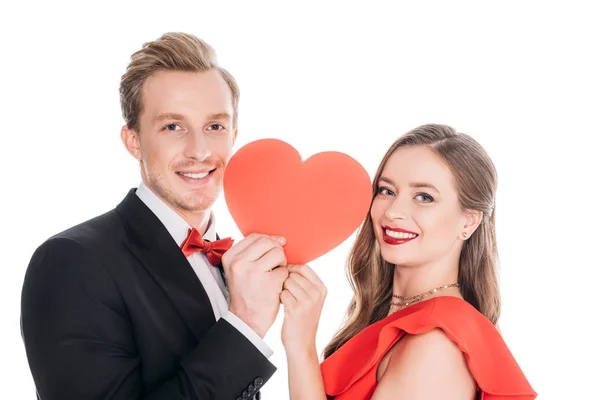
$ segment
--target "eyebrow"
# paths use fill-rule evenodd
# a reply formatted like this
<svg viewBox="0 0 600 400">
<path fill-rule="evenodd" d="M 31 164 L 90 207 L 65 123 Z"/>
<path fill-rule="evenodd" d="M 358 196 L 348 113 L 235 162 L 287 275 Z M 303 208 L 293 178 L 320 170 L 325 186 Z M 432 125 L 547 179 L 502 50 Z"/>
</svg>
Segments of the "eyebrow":
<svg viewBox="0 0 600 400">
<path fill-rule="evenodd" d="M 185 118 L 183 115 L 175 113 L 168 112 L 166 113 L 162 113 L 158 115 L 155 119 L 156 122 L 167 120 L 184 120 Z M 208 116 L 208 119 L 213 120 L 221 120 L 228 119 L 232 118 L 230 114 L 226 112 L 222 112 L 214 114 Z"/>
<path fill-rule="evenodd" d="M 408 187 L 415 188 L 428 188 L 434 190 L 439 193 L 439 190 L 432 184 L 425 182 L 410 182 Z M 397 186 L 393 180 L 389 178 L 385 177 L 381 177 L 379 180 L 387 183 L 394 186 Z"/>
<path fill-rule="evenodd" d="M 183 115 L 174 113 L 162 113 L 157 116 L 156 115 L 155 121 L 158 122 L 165 120 L 182 120 L 184 119 Z"/>
<path fill-rule="evenodd" d="M 231 114 L 230 114 L 226 112 L 220 112 L 222 113 L 218 113 L 210 115 L 209 115 L 208 119 L 217 120 L 230 119 L 232 118 Z"/>
</svg>

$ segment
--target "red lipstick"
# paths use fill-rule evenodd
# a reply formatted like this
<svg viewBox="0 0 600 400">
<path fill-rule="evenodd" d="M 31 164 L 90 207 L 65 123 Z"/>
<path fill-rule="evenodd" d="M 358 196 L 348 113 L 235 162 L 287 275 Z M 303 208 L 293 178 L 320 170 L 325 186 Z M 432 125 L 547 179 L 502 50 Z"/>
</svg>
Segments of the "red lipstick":
<svg viewBox="0 0 600 400">
<path fill-rule="evenodd" d="M 417 233 L 403 229 L 399 228 L 395 228 L 384 225 L 382 228 L 383 236 L 383 240 L 387 243 L 393 245 L 398 245 L 406 243 L 414 239 L 419 236 Z M 406 237 L 400 238 L 388 235 L 386 232 L 387 230 L 395 232 L 403 233 L 413 235 L 415 235 L 411 237 Z"/>
</svg>

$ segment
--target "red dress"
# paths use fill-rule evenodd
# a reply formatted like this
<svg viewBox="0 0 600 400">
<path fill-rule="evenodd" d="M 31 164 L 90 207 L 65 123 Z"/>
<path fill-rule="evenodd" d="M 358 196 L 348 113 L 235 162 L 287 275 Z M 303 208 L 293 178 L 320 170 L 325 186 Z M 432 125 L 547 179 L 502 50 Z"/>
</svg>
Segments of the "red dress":
<svg viewBox="0 0 600 400">
<path fill-rule="evenodd" d="M 533 400 L 537 396 L 499 333 L 492 323 L 467 302 L 455 297 L 441 296 L 418 303 L 397 312 L 367 327 L 321 363 L 321 370 L 327 395 L 339 400 L 359 400 L 370 399 L 374 392 L 377 384 L 376 377 L 377 367 L 388 350 L 407 333 L 412 334 L 424 333 L 436 328 L 441 328 L 450 339 L 455 342 L 464 355 L 471 373 L 481 390 L 479 399 L 492 400 Z"/>
</svg>

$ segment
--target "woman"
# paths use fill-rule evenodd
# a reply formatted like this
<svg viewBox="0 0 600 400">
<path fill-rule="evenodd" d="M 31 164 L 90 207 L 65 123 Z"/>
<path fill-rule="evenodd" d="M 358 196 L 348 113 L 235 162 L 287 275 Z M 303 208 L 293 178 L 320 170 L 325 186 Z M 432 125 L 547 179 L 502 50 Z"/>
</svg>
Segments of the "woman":
<svg viewBox="0 0 600 400">
<path fill-rule="evenodd" d="M 494 217 L 496 181 L 495 167 L 483 148 L 470 137 L 444 125 L 424 125 L 409 132 L 394 143 L 383 158 L 374 179 L 371 209 L 360 230 L 349 258 L 349 276 L 354 292 L 345 324 L 324 351 L 325 360 L 320 366 L 314 341 L 326 291 L 318 276 L 307 266 L 292 266 L 280 298 L 285 309 L 282 336 L 288 363 L 290 396 L 292 400 L 347 399 L 427 399 L 464 400 L 535 399 L 536 395 L 495 327 L 500 313 L 500 299 L 496 271 L 497 254 Z"/>
</svg>

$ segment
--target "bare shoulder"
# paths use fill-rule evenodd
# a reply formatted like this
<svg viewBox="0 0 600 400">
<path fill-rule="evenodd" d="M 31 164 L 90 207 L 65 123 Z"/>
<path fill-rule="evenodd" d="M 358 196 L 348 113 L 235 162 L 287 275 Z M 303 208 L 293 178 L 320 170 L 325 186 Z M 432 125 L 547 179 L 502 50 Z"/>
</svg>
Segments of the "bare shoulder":
<svg viewBox="0 0 600 400">
<path fill-rule="evenodd" d="M 434 329 L 428 332 L 416 335 L 406 335 L 388 352 L 389 360 L 372 399 L 377 400 L 410 398 L 417 400 L 421 399 L 440 398 L 451 400 L 469 400 L 474 399 L 476 392 L 476 385 L 468 367 L 464 355 L 457 345 L 440 329 Z"/>
<path fill-rule="evenodd" d="M 394 350 L 399 354 L 403 353 L 412 354 L 418 354 L 420 358 L 426 358 L 431 361 L 437 360 L 441 357 L 450 360 L 463 362 L 464 358 L 462 352 L 458 347 L 446 334 L 442 329 L 437 328 L 425 333 L 414 335 L 408 335 L 400 342 L 401 346 Z"/>
</svg>

